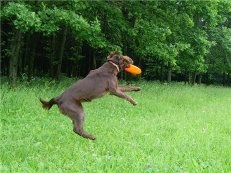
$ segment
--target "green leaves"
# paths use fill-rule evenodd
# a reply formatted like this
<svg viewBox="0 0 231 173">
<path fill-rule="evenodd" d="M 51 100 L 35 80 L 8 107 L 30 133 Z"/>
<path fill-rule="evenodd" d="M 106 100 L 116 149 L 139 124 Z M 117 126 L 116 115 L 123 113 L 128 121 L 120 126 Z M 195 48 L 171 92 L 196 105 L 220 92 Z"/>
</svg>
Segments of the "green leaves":
<svg viewBox="0 0 231 173">
<path fill-rule="evenodd" d="M 84 46 L 89 47 L 94 53 L 99 52 L 104 56 L 108 52 L 115 50 L 121 51 L 133 57 L 138 64 L 143 64 L 144 71 L 155 71 L 160 68 L 163 72 L 170 69 L 178 71 L 201 73 L 205 73 L 214 69 L 218 73 L 230 73 L 231 59 L 231 33 L 230 24 L 231 2 L 220 0 L 202 1 L 204 0 L 192 1 L 188 0 L 182 1 L 177 0 L 165 1 L 161 0 L 149 1 L 85 1 L 77 0 L 75 1 L 8 1 L 2 3 L 1 18 L 3 23 L 8 24 L 11 29 L 15 28 L 23 33 L 36 34 L 42 35 L 51 40 L 55 36 L 63 34 L 63 29 L 67 27 L 67 43 L 72 42 L 71 45 L 77 45 L 80 51 Z M 98 62 L 94 61 L 94 67 Z M 12 31 L 8 30 L 7 34 Z"/>
<path fill-rule="evenodd" d="M 41 32 L 45 34 L 49 35 L 59 30 L 63 25 L 67 25 L 72 31 L 76 33 L 76 38 L 86 40 L 93 44 L 92 41 L 95 36 L 101 31 L 99 21 L 97 20 L 90 22 L 88 21 L 80 15 L 79 16 L 76 12 L 69 9 L 65 9 L 59 8 L 55 6 L 50 8 L 45 2 L 39 3 L 39 11 L 33 11 L 31 6 L 29 4 L 25 4 L 21 2 L 15 3 L 17 2 L 10 2 L 5 6 L 3 8 L 2 15 L 3 19 L 11 19 L 16 29 L 17 29 L 23 32 Z"/>
<path fill-rule="evenodd" d="M 36 31 L 38 31 L 38 29 L 41 25 L 41 21 L 38 15 L 30 9 L 30 6 L 23 3 L 21 3 L 9 2 L 5 7 L 4 5 L 1 15 L 4 18 L 2 19 L 7 19 L 12 20 L 14 25 L 16 26 L 14 27 L 22 32 L 27 32 L 31 30 L 32 29 Z"/>
</svg>

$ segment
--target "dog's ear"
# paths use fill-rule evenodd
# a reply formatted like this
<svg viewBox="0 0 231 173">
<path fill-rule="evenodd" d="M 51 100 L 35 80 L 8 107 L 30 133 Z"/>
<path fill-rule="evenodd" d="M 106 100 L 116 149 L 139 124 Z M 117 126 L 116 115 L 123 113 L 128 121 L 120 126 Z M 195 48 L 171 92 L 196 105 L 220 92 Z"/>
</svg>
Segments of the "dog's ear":
<svg viewBox="0 0 231 173">
<path fill-rule="evenodd" d="M 107 61 L 111 59 L 114 54 L 114 52 L 111 52 L 107 57 Z"/>
<path fill-rule="evenodd" d="M 107 60 L 108 61 L 112 61 L 115 62 L 113 61 L 118 62 L 119 61 L 119 55 L 120 55 L 118 51 L 114 51 L 109 54 L 111 55 L 108 55 Z M 118 56 L 114 56 L 117 55 L 118 55 Z M 117 58 L 118 58 L 118 59 L 117 60 Z"/>
</svg>

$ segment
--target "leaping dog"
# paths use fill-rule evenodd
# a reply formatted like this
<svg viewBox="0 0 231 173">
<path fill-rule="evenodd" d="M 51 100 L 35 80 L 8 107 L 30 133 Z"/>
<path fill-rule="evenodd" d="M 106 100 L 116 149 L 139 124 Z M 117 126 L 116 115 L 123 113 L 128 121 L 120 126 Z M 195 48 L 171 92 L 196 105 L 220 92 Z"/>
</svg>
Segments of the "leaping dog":
<svg viewBox="0 0 231 173">
<path fill-rule="evenodd" d="M 87 76 L 81 80 L 78 81 L 65 90 L 61 95 L 51 99 L 50 101 L 46 101 L 40 98 L 40 102 L 41 102 L 44 108 L 49 110 L 54 104 L 58 105 L 60 112 L 68 116 L 72 120 L 73 124 L 73 131 L 82 137 L 94 140 L 96 139 L 96 137 L 85 132 L 83 127 L 84 121 L 84 112 L 82 102 L 90 101 L 103 96 L 107 93 L 117 96 L 126 100 L 130 102 L 131 104 L 136 105 L 137 103 L 131 97 L 123 92 L 130 91 L 139 91 L 140 89 L 139 87 L 123 86 L 118 86 L 117 74 L 121 71 L 133 64 L 133 60 L 130 57 L 121 55 L 117 52 L 113 52 L 107 57 L 107 61 L 102 66 L 95 70 L 91 70 Z"/>
</svg>

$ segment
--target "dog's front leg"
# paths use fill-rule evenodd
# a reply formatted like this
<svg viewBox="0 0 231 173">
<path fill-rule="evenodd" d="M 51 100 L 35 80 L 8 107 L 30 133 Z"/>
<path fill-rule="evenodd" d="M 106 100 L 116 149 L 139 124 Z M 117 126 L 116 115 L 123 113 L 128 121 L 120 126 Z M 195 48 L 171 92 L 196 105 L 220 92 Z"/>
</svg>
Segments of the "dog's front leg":
<svg viewBox="0 0 231 173">
<path fill-rule="evenodd" d="M 119 97 L 124 99 L 128 101 L 135 106 L 136 104 L 137 106 L 137 102 L 134 100 L 129 96 L 124 93 L 118 89 L 112 89 L 114 90 L 110 90 L 110 92 L 111 94 Z"/>
<path fill-rule="evenodd" d="M 140 87 L 130 86 L 118 86 L 118 89 L 123 92 L 128 92 L 135 91 L 139 91 L 142 89 Z"/>
</svg>

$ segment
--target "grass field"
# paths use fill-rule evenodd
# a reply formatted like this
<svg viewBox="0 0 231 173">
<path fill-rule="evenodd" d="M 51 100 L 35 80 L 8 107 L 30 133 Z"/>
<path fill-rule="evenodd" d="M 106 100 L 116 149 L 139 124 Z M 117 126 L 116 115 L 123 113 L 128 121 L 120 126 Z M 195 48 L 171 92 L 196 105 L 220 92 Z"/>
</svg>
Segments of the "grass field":
<svg viewBox="0 0 231 173">
<path fill-rule="evenodd" d="M 231 172 L 231 89 L 212 86 L 189 86 L 181 84 L 162 85 L 157 83 L 140 82 L 135 84 L 142 87 L 142 92 L 129 93 L 139 104 L 134 107 L 128 102 L 114 96 L 108 96 L 84 104 L 86 116 L 85 129 L 97 137 L 96 141 L 87 140 L 78 136 L 72 132 L 72 122 L 60 113 L 55 105 L 50 111 L 43 110 L 38 100 L 40 96 L 47 99 L 57 95 L 74 81 L 67 79 L 59 83 L 46 80 L 35 81 L 30 85 L 24 83 L 11 90 L 4 84 L 2 84 L 0 109 L 1 117 L 1 141 L 0 145 L 1 151 L 0 172 L 4 173 L 13 172 L 48 172 L 55 173 L 59 172 L 114 173 L 171 172 L 210 172 L 218 173 L 223 172 Z"/>
</svg>

